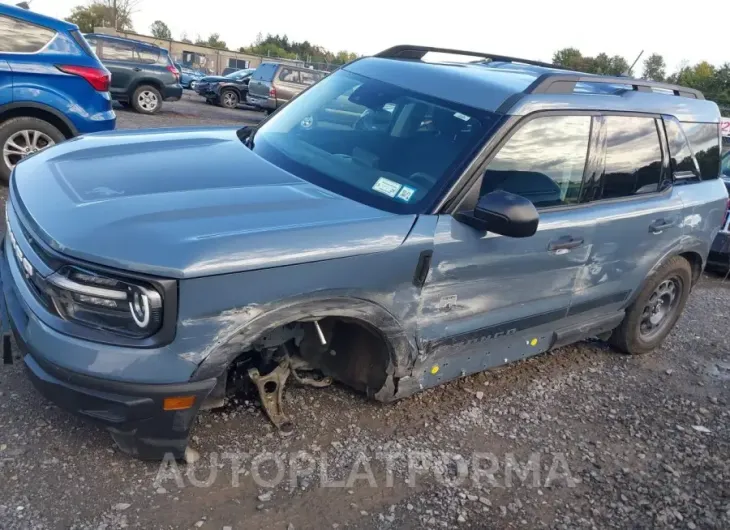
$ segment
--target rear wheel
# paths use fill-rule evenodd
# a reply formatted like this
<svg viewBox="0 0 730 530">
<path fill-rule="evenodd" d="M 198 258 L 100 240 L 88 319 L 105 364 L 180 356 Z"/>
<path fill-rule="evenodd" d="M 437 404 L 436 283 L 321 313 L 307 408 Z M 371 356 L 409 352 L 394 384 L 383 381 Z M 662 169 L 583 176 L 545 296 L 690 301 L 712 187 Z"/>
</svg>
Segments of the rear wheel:
<svg viewBox="0 0 730 530">
<path fill-rule="evenodd" d="M 155 87 L 148 85 L 142 85 L 135 90 L 131 101 L 133 106 L 136 111 L 145 114 L 156 114 L 162 108 L 162 98 L 160 92 Z"/>
<path fill-rule="evenodd" d="M 29 155 L 61 142 L 66 139 L 63 133 L 50 123 L 38 118 L 28 117 L 20 117 L 11 119 L 0 124 L 0 148 L 2 149 L 0 161 L 0 181 L 7 184 L 12 170 L 18 162 Z"/>
<path fill-rule="evenodd" d="M 681 256 L 675 256 L 669 260 L 650 276 L 638 297 L 629 308 L 625 317 L 620 326 L 614 330 L 609 340 L 611 344 L 621 351 L 631 354 L 643 354 L 651 351 L 660 345 L 673 328 L 685 307 L 689 295 L 692 279 L 691 264 Z"/>
<path fill-rule="evenodd" d="M 239 96 L 235 91 L 231 90 L 226 90 L 221 93 L 219 100 L 220 105 L 226 108 L 230 109 L 234 109 L 238 107 L 239 100 Z"/>
</svg>

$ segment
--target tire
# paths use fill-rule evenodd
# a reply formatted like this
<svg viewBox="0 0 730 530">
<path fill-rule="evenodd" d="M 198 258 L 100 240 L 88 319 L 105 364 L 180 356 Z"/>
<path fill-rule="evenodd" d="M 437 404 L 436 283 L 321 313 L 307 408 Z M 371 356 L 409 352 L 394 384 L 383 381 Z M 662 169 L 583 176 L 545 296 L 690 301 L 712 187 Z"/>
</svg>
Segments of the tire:
<svg viewBox="0 0 730 530">
<path fill-rule="evenodd" d="M 66 139 L 63 133 L 50 123 L 39 118 L 27 117 L 17 117 L 0 123 L 0 182 L 8 184 L 13 166 L 27 155 L 59 143 Z M 26 146 L 26 137 L 24 133 L 28 133 L 30 144 Z M 27 146 L 30 151 L 24 151 Z"/>
<path fill-rule="evenodd" d="M 158 113 L 162 107 L 162 98 L 158 89 L 150 85 L 142 85 L 135 89 L 131 99 L 132 105 L 136 111 L 143 114 L 152 115 Z"/>
<path fill-rule="evenodd" d="M 628 309 L 621 325 L 612 332 L 609 343 L 620 351 L 628 354 L 637 355 L 648 353 L 660 345 L 673 328 L 685 307 L 691 289 L 692 273 L 690 262 L 680 256 L 675 256 L 667 261 L 648 277 L 643 288 L 638 296 Z M 675 292 L 673 297 L 668 293 Z"/>
<path fill-rule="evenodd" d="M 240 101 L 238 94 L 233 90 L 224 90 L 220 95 L 218 99 L 218 104 L 222 107 L 229 109 L 236 109 Z"/>
</svg>

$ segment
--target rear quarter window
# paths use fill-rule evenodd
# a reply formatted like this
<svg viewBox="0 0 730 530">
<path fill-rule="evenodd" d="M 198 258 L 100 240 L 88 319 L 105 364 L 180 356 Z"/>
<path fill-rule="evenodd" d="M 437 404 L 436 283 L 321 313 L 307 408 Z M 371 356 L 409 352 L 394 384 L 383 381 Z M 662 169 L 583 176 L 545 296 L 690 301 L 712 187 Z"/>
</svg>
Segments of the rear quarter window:
<svg viewBox="0 0 730 530">
<path fill-rule="evenodd" d="M 720 174 L 720 132 L 718 123 L 702 123 L 682 122 L 681 124 L 698 164 L 701 178 L 705 180 L 718 178 Z"/>
<path fill-rule="evenodd" d="M 92 56 L 96 56 L 95 52 L 93 51 L 92 46 L 88 40 L 77 30 L 73 30 L 69 32 L 76 43 L 86 54 Z"/>
<path fill-rule="evenodd" d="M 160 57 L 160 52 L 151 48 L 141 47 L 137 49 L 138 60 L 144 63 L 153 64 L 157 62 Z M 167 63 L 167 61 L 164 62 Z"/>
</svg>

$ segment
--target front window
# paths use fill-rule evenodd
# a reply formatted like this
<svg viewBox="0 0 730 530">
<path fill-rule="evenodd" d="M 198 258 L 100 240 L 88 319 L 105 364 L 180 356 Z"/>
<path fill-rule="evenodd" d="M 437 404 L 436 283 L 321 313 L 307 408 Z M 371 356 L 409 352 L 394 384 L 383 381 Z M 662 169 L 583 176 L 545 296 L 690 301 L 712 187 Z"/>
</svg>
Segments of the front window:
<svg viewBox="0 0 730 530">
<path fill-rule="evenodd" d="M 260 156 L 303 179 L 360 202 L 394 213 L 411 213 L 425 210 L 429 204 L 433 204 L 469 161 L 497 119 L 495 114 L 436 99 L 370 78 L 340 70 L 326 78 L 295 99 L 263 125 L 256 133 L 251 147 Z"/>
</svg>

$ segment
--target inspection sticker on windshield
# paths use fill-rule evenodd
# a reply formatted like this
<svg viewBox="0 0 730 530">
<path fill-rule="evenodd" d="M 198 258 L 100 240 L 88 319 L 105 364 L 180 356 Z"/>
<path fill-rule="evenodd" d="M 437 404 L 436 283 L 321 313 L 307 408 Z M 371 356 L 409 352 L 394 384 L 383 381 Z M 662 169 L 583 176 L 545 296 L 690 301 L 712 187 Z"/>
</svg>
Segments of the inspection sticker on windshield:
<svg viewBox="0 0 730 530">
<path fill-rule="evenodd" d="M 457 118 L 464 121 L 469 121 L 471 118 L 468 116 L 458 112 L 457 112 L 452 115 L 456 118 Z"/>
<path fill-rule="evenodd" d="M 401 188 L 401 185 L 394 181 L 381 177 L 376 182 L 373 186 L 372 189 L 379 192 L 384 194 L 392 198 L 396 196 L 396 195 Z"/>
<path fill-rule="evenodd" d="M 409 202 L 411 198 L 412 198 L 416 191 L 416 190 L 412 188 L 407 186 L 403 186 L 399 193 L 397 194 L 397 198 L 406 202 Z"/>
</svg>

